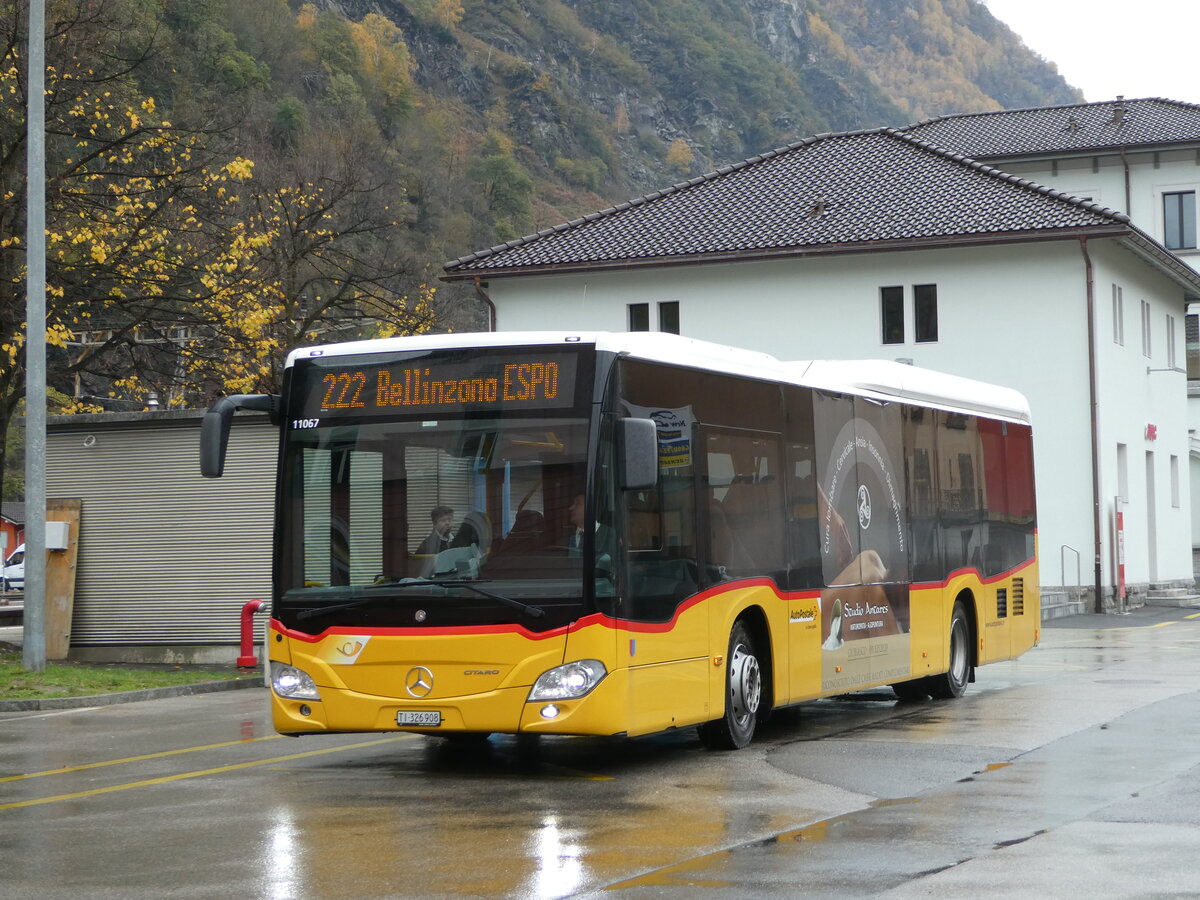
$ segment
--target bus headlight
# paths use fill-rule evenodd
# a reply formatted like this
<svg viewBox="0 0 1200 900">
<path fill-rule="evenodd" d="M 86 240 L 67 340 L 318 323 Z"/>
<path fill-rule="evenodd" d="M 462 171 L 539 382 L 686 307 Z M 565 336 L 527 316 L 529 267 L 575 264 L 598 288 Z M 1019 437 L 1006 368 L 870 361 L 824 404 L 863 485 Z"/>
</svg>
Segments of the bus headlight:
<svg viewBox="0 0 1200 900">
<path fill-rule="evenodd" d="M 534 684 L 529 695 L 528 701 L 542 701 L 574 699 L 587 695 L 607 674 L 604 664 L 597 660 L 581 660 L 550 669 L 542 674 Z"/>
<path fill-rule="evenodd" d="M 273 663 L 271 667 L 272 687 L 278 696 L 291 699 L 299 699 L 320 700 L 319 692 L 313 679 L 305 672 L 295 667 Z"/>
</svg>

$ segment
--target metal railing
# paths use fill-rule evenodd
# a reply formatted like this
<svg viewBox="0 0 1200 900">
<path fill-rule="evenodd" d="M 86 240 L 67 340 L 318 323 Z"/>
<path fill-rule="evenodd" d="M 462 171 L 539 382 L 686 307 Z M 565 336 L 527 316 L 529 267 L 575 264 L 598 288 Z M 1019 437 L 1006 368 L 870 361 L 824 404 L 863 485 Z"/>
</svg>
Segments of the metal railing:
<svg viewBox="0 0 1200 900">
<path fill-rule="evenodd" d="M 1077 596 L 1081 588 L 1081 556 L 1078 550 L 1068 545 L 1062 544 L 1060 550 L 1060 583 L 1064 591 L 1070 596 Z M 1067 586 L 1065 574 L 1066 570 L 1065 566 L 1066 552 L 1069 551 L 1075 554 L 1077 571 L 1075 584 L 1073 590 Z"/>
</svg>

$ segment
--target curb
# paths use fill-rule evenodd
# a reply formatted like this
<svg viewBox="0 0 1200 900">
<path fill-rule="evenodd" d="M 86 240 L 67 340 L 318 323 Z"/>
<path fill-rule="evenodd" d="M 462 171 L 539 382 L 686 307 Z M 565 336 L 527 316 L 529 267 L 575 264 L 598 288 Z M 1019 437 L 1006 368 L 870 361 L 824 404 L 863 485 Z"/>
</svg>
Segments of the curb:
<svg viewBox="0 0 1200 900">
<path fill-rule="evenodd" d="M 261 674 L 253 677 L 231 679 L 174 686 L 78 697 L 46 698 L 36 698 L 17 700 L 0 700 L 0 712 L 55 710 L 113 705 L 141 701 L 244 689 L 265 686 Z"/>
</svg>

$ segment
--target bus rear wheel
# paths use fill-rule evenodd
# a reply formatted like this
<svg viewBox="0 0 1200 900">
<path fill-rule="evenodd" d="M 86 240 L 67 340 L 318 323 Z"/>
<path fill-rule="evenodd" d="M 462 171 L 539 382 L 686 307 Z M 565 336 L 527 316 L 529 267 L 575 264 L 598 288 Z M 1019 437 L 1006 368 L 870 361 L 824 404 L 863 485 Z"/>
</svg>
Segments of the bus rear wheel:
<svg viewBox="0 0 1200 900">
<path fill-rule="evenodd" d="M 971 674 L 970 649 L 970 630 L 965 606 L 960 602 L 956 602 L 952 614 L 950 626 L 949 669 L 945 674 L 930 677 L 926 685 L 934 698 L 943 699 L 951 699 L 961 697 L 965 691 Z"/>
<path fill-rule="evenodd" d="M 725 709 L 722 717 L 698 727 L 700 738 L 707 748 L 717 750 L 732 750 L 745 748 L 751 741 L 755 732 L 762 693 L 761 668 L 748 630 L 742 621 L 737 621 L 731 632 L 726 663 Z"/>
</svg>

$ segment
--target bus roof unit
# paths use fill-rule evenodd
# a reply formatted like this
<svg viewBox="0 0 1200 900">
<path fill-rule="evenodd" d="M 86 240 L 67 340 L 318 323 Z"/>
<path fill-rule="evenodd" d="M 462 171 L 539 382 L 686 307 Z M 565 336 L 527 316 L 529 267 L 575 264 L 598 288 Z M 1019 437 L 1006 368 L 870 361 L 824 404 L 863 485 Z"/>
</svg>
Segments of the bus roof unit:
<svg viewBox="0 0 1200 900">
<path fill-rule="evenodd" d="M 703 368 L 886 400 L 894 400 L 1028 423 L 1031 417 L 1027 399 L 1013 389 L 887 360 L 816 360 L 782 361 L 772 355 L 663 332 L 591 332 L 539 331 L 436 334 L 349 342 L 293 350 L 286 359 L 289 367 L 300 358 L 443 349 L 559 344 L 592 344 L 595 349 L 668 364 Z"/>
</svg>

